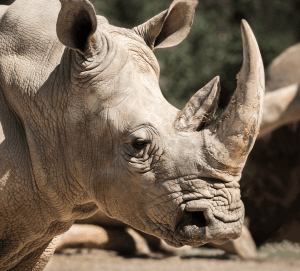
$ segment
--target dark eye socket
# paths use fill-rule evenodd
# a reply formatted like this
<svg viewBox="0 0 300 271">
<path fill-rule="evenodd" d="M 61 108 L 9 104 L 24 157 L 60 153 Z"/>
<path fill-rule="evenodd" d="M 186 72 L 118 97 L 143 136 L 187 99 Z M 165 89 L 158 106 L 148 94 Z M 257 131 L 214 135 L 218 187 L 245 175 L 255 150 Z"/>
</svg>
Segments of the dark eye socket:
<svg viewBox="0 0 300 271">
<path fill-rule="evenodd" d="M 137 139 L 132 143 L 132 147 L 138 150 L 141 150 L 146 147 L 149 143 L 149 141 L 142 139 Z"/>
</svg>

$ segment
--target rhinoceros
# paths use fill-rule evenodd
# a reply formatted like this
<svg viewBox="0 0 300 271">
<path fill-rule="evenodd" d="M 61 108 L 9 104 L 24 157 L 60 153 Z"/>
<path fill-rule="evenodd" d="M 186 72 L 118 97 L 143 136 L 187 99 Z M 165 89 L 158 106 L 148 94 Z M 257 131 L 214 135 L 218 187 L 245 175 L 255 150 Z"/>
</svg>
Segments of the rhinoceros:
<svg viewBox="0 0 300 271">
<path fill-rule="evenodd" d="M 1 270 L 42 270 L 54 251 L 56 236 L 68 230 L 76 218 L 84 218 L 93 215 L 98 209 L 142 231 L 156 236 L 177 247 L 184 245 L 200 246 L 208 242 L 221 243 L 240 235 L 244 216 L 244 208 L 240 197 L 239 182 L 243 168 L 257 136 L 261 119 L 264 93 L 264 72 L 262 60 L 255 37 L 246 21 L 241 22 L 244 52 L 243 66 L 238 76 L 237 88 L 228 107 L 218 118 L 214 119 L 220 87 L 219 78 L 215 78 L 195 94 L 181 111 L 169 104 L 164 98 L 159 87 L 159 66 L 153 51 L 177 45 L 186 37 L 191 27 L 197 0 L 174 0 L 169 8 L 146 22 L 132 29 L 126 29 L 110 25 L 104 17 L 96 15 L 92 4 L 87 0 L 18 0 L 10 6 L 0 6 L 0 113 L 1 133 L 0 224 L 1 246 L 0 264 Z"/>
</svg>

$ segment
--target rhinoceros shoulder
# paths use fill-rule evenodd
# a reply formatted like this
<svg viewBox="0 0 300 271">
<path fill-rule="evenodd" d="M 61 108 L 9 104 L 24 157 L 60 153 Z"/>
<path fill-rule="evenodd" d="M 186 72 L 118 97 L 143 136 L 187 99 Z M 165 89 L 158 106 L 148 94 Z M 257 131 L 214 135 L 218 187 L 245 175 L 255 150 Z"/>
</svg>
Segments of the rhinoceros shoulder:
<svg viewBox="0 0 300 271">
<path fill-rule="evenodd" d="M 56 22 L 60 7 L 59 1 L 51 1 L 43 0 L 39 1 L 35 0 L 29 0 L 27 1 L 17 1 L 9 6 L 4 6 L 0 8 L 1 23 L 0 24 L 0 33 L 5 35 L 13 32 L 13 40 L 9 40 L 5 43 L 12 41 L 15 43 L 23 41 L 27 46 L 37 42 L 44 41 L 46 47 L 50 39 L 56 39 Z M 21 48 L 13 48 L 17 50 Z M 41 50 L 44 48 L 39 48 L 37 49 Z M 14 43 L 9 45 L 14 46 Z"/>
<path fill-rule="evenodd" d="M 22 67 L 23 62 L 28 62 L 41 64 L 46 62 L 48 67 L 51 69 L 58 63 L 63 50 L 63 46 L 59 42 L 56 35 L 56 22 L 60 7 L 59 1 L 50 1 L 44 0 L 40 1 L 32 0 L 26 1 L 16 1 L 11 6 L 2 8 L 0 10 L 1 21 L 0 22 L 0 42 L 1 46 L 0 55 L 0 65 L 8 61 L 13 61 Z"/>
<path fill-rule="evenodd" d="M 0 84 L 8 100 L 14 101 L 18 100 L 20 93 L 36 93 L 49 77 L 55 68 L 60 64 L 62 55 L 65 47 L 59 42 L 56 33 L 56 22 L 60 6 L 59 1 L 50 1 L 44 0 L 40 1 L 32 0 L 27 1 L 16 1 L 4 11 L 1 9 L 2 16 L 0 23 Z M 14 103 L 12 106 L 17 107 Z"/>
</svg>

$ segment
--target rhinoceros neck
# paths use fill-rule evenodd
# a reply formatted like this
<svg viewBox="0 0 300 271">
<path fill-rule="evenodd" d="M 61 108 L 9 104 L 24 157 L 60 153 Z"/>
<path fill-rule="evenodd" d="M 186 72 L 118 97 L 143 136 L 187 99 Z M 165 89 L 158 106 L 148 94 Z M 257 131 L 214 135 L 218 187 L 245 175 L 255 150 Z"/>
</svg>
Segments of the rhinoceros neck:
<svg viewBox="0 0 300 271">
<path fill-rule="evenodd" d="M 82 216 L 86 210 L 88 215 L 96 210 L 97 206 L 90 201 L 88 196 L 70 172 L 64 152 L 65 147 L 67 143 L 64 137 L 64 129 L 63 111 L 67 102 L 69 93 L 71 63 L 71 54 L 66 52 L 59 61 L 60 45 L 53 43 L 53 48 L 59 49 L 50 61 L 43 64 L 37 61 L 31 66 L 33 70 L 25 69 L 21 77 L 15 78 L 25 83 L 18 85 L 17 81 L 13 82 L 13 88 L 8 88 L 6 83 L 12 83 L 4 76 L 3 100 L 5 100 L 5 108 L 9 112 L 11 121 L 16 128 L 11 129 L 11 124 L 6 124 L 7 116 L 2 114 L 5 121 L 1 121 L 2 128 L 7 131 L 5 137 L 7 144 L 1 143 L 4 150 L 1 154 L 10 153 L 7 164 L 2 163 L 3 177 L 0 182 L 11 184 L 7 187 L 6 195 L 16 194 L 15 186 L 21 188 L 18 197 L 25 199 L 27 205 L 34 204 L 37 199 L 44 207 L 36 209 L 35 217 L 42 217 L 45 225 L 54 221 L 70 221 Z M 26 78 L 30 77 L 30 73 L 36 73 L 35 80 L 30 82 L 30 88 L 26 88 Z M 25 67 L 30 60 L 19 60 L 17 65 Z M 0 156 L 1 161 L 8 158 Z M 13 153 L 10 148 L 16 149 Z M 47 63 L 49 66 L 43 70 Z M 52 65 L 53 70 L 49 71 Z M 23 199 L 20 203 L 22 207 Z"/>
<path fill-rule="evenodd" d="M 60 223 L 60 228 L 51 227 L 58 222 L 52 214 L 52 207 L 46 202 L 41 199 L 40 192 L 35 180 L 32 168 L 31 157 L 26 140 L 26 134 L 22 123 L 10 109 L 3 94 L 2 89 L 0 85 L 0 241 L 1 245 L 0 264 L 3 270 L 10 270 L 4 267 L 11 266 L 19 261 L 24 257 L 24 253 L 27 249 L 23 244 L 35 246 L 32 241 L 38 238 L 41 242 L 47 242 L 56 235 L 68 229 L 73 221 Z M 45 236 L 45 233 L 49 227 L 54 231 L 50 234 Z M 26 231 L 26 235 L 22 234 Z"/>
<path fill-rule="evenodd" d="M 0 91 L 0 159 L 1 163 L 0 170 L 1 174 L 0 179 L 0 210 L 6 210 L 6 213 L 14 216 L 16 211 L 20 208 L 24 208 L 24 204 L 29 210 L 32 206 L 32 223 L 39 218 L 43 219 L 45 225 L 55 220 L 62 221 L 68 221 L 73 220 L 77 217 L 81 217 L 83 212 L 92 213 L 97 209 L 96 205 L 89 201 L 89 196 L 85 193 L 80 184 L 69 173 L 69 169 L 64 156 L 65 139 L 59 134 L 63 133 L 61 126 L 63 125 L 59 118 L 55 120 L 50 118 L 54 118 L 54 114 L 49 114 L 48 118 L 39 114 L 36 107 L 32 107 L 31 114 L 26 115 L 26 118 L 20 119 L 14 112 L 10 110 L 2 91 Z M 33 208 L 37 203 L 44 206 L 37 208 Z M 10 202 L 9 206 L 1 206 L 6 202 Z M 12 202 L 11 198 L 15 198 L 15 203 Z M 0 223 L 1 221 L 1 211 L 0 213 Z"/>
</svg>

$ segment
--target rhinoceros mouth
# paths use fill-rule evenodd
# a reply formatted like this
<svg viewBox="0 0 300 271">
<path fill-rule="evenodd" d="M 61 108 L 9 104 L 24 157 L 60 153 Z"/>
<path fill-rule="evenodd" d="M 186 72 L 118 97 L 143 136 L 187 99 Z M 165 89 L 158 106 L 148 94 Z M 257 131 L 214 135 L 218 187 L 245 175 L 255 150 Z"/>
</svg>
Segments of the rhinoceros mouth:
<svg viewBox="0 0 300 271">
<path fill-rule="evenodd" d="M 224 243 L 230 239 L 237 239 L 240 235 L 243 222 L 243 205 L 241 201 L 239 205 L 234 211 L 234 214 L 228 215 L 215 209 L 210 203 L 199 200 L 195 200 L 184 203 L 180 206 L 177 217 L 176 228 L 174 234 L 174 239 L 181 245 L 200 246 L 210 242 L 220 244 Z"/>
</svg>

